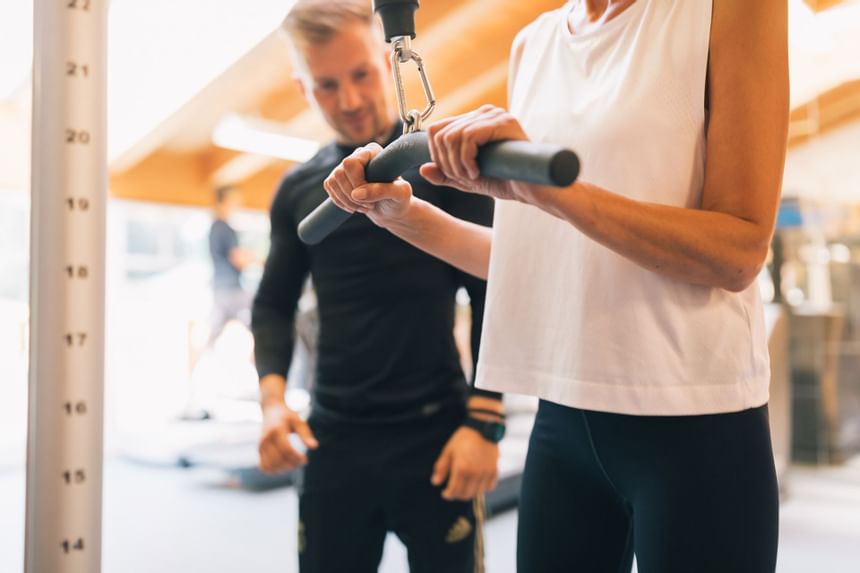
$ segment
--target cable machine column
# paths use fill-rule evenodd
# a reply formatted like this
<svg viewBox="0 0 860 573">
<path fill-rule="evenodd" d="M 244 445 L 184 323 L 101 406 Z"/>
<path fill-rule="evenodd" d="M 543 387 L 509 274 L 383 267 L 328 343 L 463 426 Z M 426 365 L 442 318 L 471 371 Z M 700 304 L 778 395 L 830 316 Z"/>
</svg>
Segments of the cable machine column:
<svg viewBox="0 0 860 573">
<path fill-rule="evenodd" d="M 107 0 L 35 0 L 31 198 L 30 370 L 25 573 L 98 573 L 101 568 L 101 549 L 105 295 L 106 132 L 106 24 Z"/>
</svg>

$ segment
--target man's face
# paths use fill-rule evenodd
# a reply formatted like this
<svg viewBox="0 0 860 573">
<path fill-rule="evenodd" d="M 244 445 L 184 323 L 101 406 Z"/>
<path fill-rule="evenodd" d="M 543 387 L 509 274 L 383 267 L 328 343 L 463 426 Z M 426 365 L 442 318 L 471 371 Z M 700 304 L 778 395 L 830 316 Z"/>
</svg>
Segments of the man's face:
<svg viewBox="0 0 860 573">
<path fill-rule="evenodd" d="M 355 22 L 348 25 L 327 43 L 302 45 L 299 50 L 304 57 L 307 73 L 301 85 L 305 96 L 316 104 L 328 124 L 336 131 L 340 142 L 354 144 L 364 144 L 385 135 L 392 127 L 389 104 L 391 91 L 390 66 L 387 49 L 378 31 L 361 22 Z"/>
</svg>

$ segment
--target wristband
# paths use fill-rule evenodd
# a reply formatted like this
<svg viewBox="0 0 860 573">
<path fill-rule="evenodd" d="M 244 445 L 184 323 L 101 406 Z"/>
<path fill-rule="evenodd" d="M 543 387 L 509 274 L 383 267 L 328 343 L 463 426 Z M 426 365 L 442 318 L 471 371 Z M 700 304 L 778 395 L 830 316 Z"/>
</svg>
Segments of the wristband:
<svg viewBox="0 0 860 573">
<path fill-rule="evenodd" d="M 484 414 L 496 417 L 502 420 L 506 420 L 506 416 L 504 413 L 488 409 L 480 408 L 467 408 L 467 412 L 470 414 L 473 413 Z"/>
</svg>

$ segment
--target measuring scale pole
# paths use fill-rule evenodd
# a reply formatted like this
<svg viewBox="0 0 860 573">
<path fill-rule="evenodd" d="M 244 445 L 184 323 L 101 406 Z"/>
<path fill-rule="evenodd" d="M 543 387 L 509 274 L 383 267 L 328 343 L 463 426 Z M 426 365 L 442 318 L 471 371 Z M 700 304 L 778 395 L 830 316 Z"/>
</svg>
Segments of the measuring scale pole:
<svg viewBox="0 0 860 573">
<path fill-rule="evenodd" d="M 30 356 L 25 573 L 98 573 L 101 568 L 102 475 L 103 435 L 105 295 L 106 146 L 106 21 L 108 0 L 35 0 L 31 195 Z"/>
</svg>

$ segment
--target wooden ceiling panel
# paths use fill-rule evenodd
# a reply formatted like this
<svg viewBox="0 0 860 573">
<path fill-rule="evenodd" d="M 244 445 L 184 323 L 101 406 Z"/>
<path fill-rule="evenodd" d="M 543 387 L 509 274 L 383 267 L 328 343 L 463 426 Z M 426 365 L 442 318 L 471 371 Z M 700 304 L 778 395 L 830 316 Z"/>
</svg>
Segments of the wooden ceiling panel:
<svg viewBox="0 0 860 573">
<path fill-rule="evenodd" d="M 283 38 L 277 32 L 190 102 L 142 148 L 137 162 L 129 162 L 128 168 L 112 177 L 114 196 L 188 204 L 205 197 L 208 202 L 211 186 L 230 180 L 245 190 L 251 205 L 265 209 L 279 175 L 287 164 L 270 158 L 251 158 L 229 150 L 219 149 L 210 143 L 211 130 L 223 114 L 229 111 L 244 113 L 282 122 L 286 131 L 294 136 L 326 141 L 332 136 L 331 132 L 317 114 L 309 109 L 292 79 Z M 543 11 L 558 7 L 558 0 L 539 0 L 527 3 L 508 0 L 438 0 L 425 3 L 417 14 L 417 27 L 421 31 L 414 45 L 424 59 L 439 103 L 434 117 L 442 117 L 487 103 L 504 105 L 509 47 L 516 32 Z M 405 70 L 406 88 L 413 106 L 422 106 L 420 82 L 411 65 Z M 237 86 L 248 86 L 255 98 L 225 97 L 227 106 L 218 113 L 218 98 L 236 91 Z M 278 80 L 261 83 L 255 79 L 261 74 Z M 155 183 L 161 169 L 164 181 Z"/>
<path fill-rule="evenodd" d="M 796 146 L 824 133 L 856 120 L 860 119 L 860 80 L 854 80 L 840 85 L 822 94 L 813 100 L 793 110 L 790 117 L 790 125 L 788 143 L 789 147 Z"/>
<path fill-rule="evenodd" d="M 299 89 L 292 78 L 292 67 L 286 70 L 285 80 L 275 88 L 259 94 L 257 103 L 252 110 L 244 110 L 255 115 L 277 121 L 286 121 L 309 109 Z M 459 5 L 463 4 L 462 0 L 435 0 L 431 2 L 425 2 L 416 14 L 416 25 L 419 30 L 430 29 Z M 284 38 L 279 37 L 282 58 L 287 58 L 287 50 Z M 280 32 L 275 34 L 280 37 Z"/>
<path fill-rule="evenodd" d="M 200 163 L 188 154 L 160 150 L 149 155 L 130 170 L 125 172 L 111 175 L 109 181 L 109 189 L 112 197 L 121 199 L 153 202 L 177 205 L 212 205 L 212 189 L 206 182 L 205 173 Z"/>
<path fill-rule="evenodd" d="M 245 207 L 251 209 L 268 210 L 278 185 L 289 167 L 289 163 L 282 161 L 277 161 L 267 166 L 239 184 L 237 186 L 243 197 L 243 203 Z"/>
<path fill-rule="evenodd" d="M 443 117 L 477 107 L 485 102 L 505 106 L 505 87 L 507 76 L 507 62 L 511 43 L 517 32 L 540 13 L 558 6 L 557 0 L 536 0 L 526 3 L 503 0 L 474 0 L 470 2 L 448 2 L 428 3 L 436 10 L 422 13 L 424 20 L 419 19 L 418 25 L 422 32 L 415 41 L 415 48 L 422 56 L 438 102 L 435 118 Z M 295 136 L 318 139 L 322 129 L 326 140 L 332 135 L 315 112 L 307 110 L 285 122 L 285 130 Z M 410 98 L 408 107 L 423 107 L 421 83 L 413 66 L 407 64 L 404 80 L 406 91 Z M 280 97 L 289 98 L 298 89 L 285 87 L 283 95 L 275 94 L 266 97 L 267 102 Z M 254 172 L 247 172 L 249 178 Z"/>
<path fill-rule="evenodd" d="M 267 209 L 274 189 L 288 163 L 270 158 L 250 156 L 212 146 L 210 139 L 213 126 L 228 112 L 242 113 L 281 122 L 288 134 L 323 141 L 330 139 L 331 131 L 306 104 L 294 82 L 283 38 L 277 31 L 208 87 L 142 144 L 137 155 L 128 162 L 126 171 L 111 177 L 113 196 L 178 204 L 209 204 L 212 186 L 229 180 L 238 184 L 251 208 Z M 507 61 L 511 42 L 518 31 L 542 12 L 560 7 L 559 0 L 427 0 L 416 14 L 419 34 L 414 47 L 423 57 L 439 103 L 433 118 L 445 117 L 487 103 L 506 105 Z M 793 145 L 860 116 L 860 81 L 842 85 L 792 112 L 789 145 Z M 405 79 L 411 107 L 423 106 L 421 85 L 410 64 Z M 840 4 L 839 0 L 806 0 L 816 12 Z"/>
<path fill-rule="evenodd" d="M 844 3 L 845 0 L 804 0 L 806 4 L 816 12 L 822 11 L 840 4 Z"/>
</svg>

